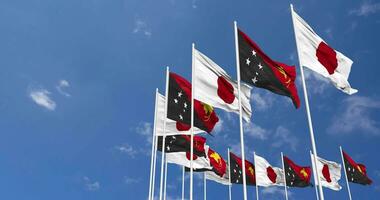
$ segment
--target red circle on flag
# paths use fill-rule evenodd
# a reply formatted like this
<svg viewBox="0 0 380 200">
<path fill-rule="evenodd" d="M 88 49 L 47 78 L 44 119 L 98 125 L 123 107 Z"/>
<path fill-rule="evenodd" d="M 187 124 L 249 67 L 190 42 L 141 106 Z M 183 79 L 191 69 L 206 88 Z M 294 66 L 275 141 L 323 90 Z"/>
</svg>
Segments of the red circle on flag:
<svg viewBox="0 0 380 200">
<path fill-rule="evenodd" d="M 190 156 L 191 152 L 186 152 L 186 157 L 189 161 L 191 157 Z M 199 157 L 198 156 L 193 153 L 193 160 L 195 160 Z"/>
<path fill-rule="evenodd" d="M 270 167 L 267 167 L 267 175 L 270 180 L 272 183 L 276 183 L 277 174 L 275 172 L 272 167 L 268 166 Z"/>
<path fill-rule="evenodd" d="M 323 176 L 329 184 L 331 181 L 331 179 L 328 165 L 326 164 L 324 164 L 323 167 L 322 172 Z"/>
<path fill-rule="evenodd" d="M 220 98 L 226 103 L 229 104 L 233 103 L 235 99 L 234 90 L 234 89 L 231 83 L 228 82 L 225 78 L 220 76 L 217 81 L 218 86 L 217 93 Z"/>
<path fill-rule="evenodd" d="M 336 54 L 335 50 L 322 41 L 318 46 L 317 50 L 316 51 L 316 55 L 318 59 L 318 60 L 326 69 L 330 75 L 334 73 L 338 65 L 338 60 L 337 62 Z"/>
</svg>

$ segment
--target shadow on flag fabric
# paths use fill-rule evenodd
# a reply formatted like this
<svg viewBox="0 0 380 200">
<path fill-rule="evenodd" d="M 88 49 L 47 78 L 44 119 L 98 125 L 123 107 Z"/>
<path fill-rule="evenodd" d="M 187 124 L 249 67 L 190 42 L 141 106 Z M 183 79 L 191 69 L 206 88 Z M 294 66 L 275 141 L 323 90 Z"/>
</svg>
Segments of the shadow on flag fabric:
<svg viewBox="0 0 380 200">
<path fill-rule="evenodd" d="M 356 163 L 348 154 L 343 151 L 343 154 L 347 177 L 348 181 L 351 182 L 360 184 L 365 185 L 369 185 L 373 182 L 372 181 L 367 175 L 366 166 L 362 164 Z"/>
<path fill-rule="evenodd" d="M 191 84 L 187 80 L 180 76 L 176 74 L 171 72 L 169 76 L 169 85 L 167 109 L 167 117 L 177 122 L 177 129 L 184 131 L 190 129 L 191 119 Z M 214 110 L 212 106 L 194 99 L 194 126 L 209 133 L 212 131 L 219 119 Z"/>
<path fill-rule="evenodd" d="M 212 168 L 210 169 L 206 168 L 200 169 L 194 169 L 195 172 L 204 172 L 206 176 L 206 179 L 215 181 L 215 182 L 226 185 L 230 185 L 229 180 L 229 172 L 227 164 L 225 160 L 219 154 L 209 147 L 207 147 L 207 157 L 209 161 L 209 163 Z M 186 168 L 186 171 L 190 171 L 189 168 Z"/>
<path fill-rule="evenodd" d="M 311 174 L 311 167 L 309 166 L 306 167 L 300 166 L 296 164 L 291 160 L 287 157 L 285 156 L 283 157 L 284 161 L 284 168 L 286 180 L 286 185 L 289 187 L 304 187 L 311 186 L 310 182 Z"/>
<path fill-rule="evenodd" d="M 230 160 L 231 180 L 231 184 L 243 184 L 242 159 L 231 152 L 230 153 Z M 250 162 L 246 160 L 245 159 L 246 175 L 246 184 L 249 185 L 254 185 L 256 184 L 255 171 L 255 166 Z"/>
<path fill-rule="evenodd" d="M 294 66 L 290 66 L 273 60 L 264 53 L 255 42 L 248 37 L 245 33 L 238 29 L 239 56 L 240 66 L 240 72 L 241 80 L 247 83 L 256 87 L 263 88 L 271 91 L 277 94 L 287 96 L 291 98 L 296 108 L 300 108 L 300 100 L 298 95 L 297 88 L 295 83 L 296 77 L 296 70 Z"/>
<path fill-rule="evenodd" d="M 349 76 L 353 62 L 353 61 L 338 51 L 329 46 L 322 38 L 317 35 L 314 31 L 297 13 L 293 11 L 292 13 L 297 45 L 298 45 L 299 59 L 301 64 L 326 78 L 328 78 L 333 85 L 338 89 L 348 94 L 353 94 L 357 92 L 357 90 L 352 88 L 351 87 L 348 81 Z"/>
<path fill-rule="evenodd" d="M 339 181 L 341 178 L 341 164 L 331 161 L 326 160 L 319 157 L 317 157 L 317 163 L 315 166 L 313 154 L 309 154 L 311 155 L 311 159 L 313 163 L 313 167 L 314 165 L 318 171 L 318 172 L 322 186 L 326 187 L 333 190 L 338 191 L 342 189 L 343 188 L 339 185 Z"/>
<path fill-rule="evenodd" d="M 283 169 L 276 167 L 271 166 L 267 160 L 262 157 L 256 155 L 254 156 L 254 160 L 256 171 L 256 182 L 258 186 L 262 186 L 266 187 L 271 186 L 283 186 L 284 184 L 284 174 Z"/>
<path fill-rule="evenodd" d="M 169 119 L 165 116 L 165 96 L 162 95 L 158 93 L 158 99 L 156 107 L 157 107 L 156 130 L 155 132 L 157 136 L 161 136 L 166 135 L 166 136 L 173 135 L 185 134 L 190 135 L 192 131 L 180 129 L 181 128 L 176 121 Z M 203 131 L 198 128 L 194 127 L 194 134 L 202 133 L 205 131 Z M 164 135 L 164 122 L 166 119 L 166 123 L 165 132 L 166 132 Z"/>
<path fill-rule="evenodd" d="M 209 58 L 203 54 L 199 51 L 195 49 L 194 52 L 194 62 L 195 64 L 193 76 L 194 80 L 194 86 L 196 89 L 194 93 L 194 98 L 218 108 L 231 112 L 239 113 L 238 90 L 238 86 L 237 82 L 230 77 L 224 70 Z M 251 114 L 252 114 L 250 102 L 251 88 L 250 86 L 241 83 L 241 91 L 242 111 L 243 117 L 246 121 L 250 121 Z"/>
<path fill-rule="evenodd" d="M 170 163 L 176 164 L 187 167 L 190 167 L 190 161 L 191 155 L 190 151 L 191 143 L 191 139 L 189 135 L 173 135 L 171 136 L 167 136 L 165 140 L 165 150 L 167 162 Z M 193 163 L 193 168 L 196 169 L 204 168 L 211 169 L 206 153 L 206 149 L 208 148 L 206 144 L 206 138 L 199 136 L 194 136 L 194 140 Z M 158 151 L 162 151 L 162 136 L 158 136 Z"/>
</svg>

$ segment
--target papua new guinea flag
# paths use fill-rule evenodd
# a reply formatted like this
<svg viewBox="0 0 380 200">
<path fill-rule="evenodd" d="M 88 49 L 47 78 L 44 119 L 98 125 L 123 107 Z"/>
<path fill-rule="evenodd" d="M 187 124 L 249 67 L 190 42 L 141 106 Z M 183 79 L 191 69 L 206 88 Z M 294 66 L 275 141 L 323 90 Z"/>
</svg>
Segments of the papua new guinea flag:
<svg viewBox="0 0 380 200">
<path fill-rule="evenodd" d="M 300 102 L 295 83 L 296 75 L 296 71 L 294 66 L 290 66 L 273 60 L 265 54 L 255 42 L 248 37 L 245 33 L 238 29 L 239 56 L 240 66 L 240 72 L 241 80 L 247 83 L 256 87 L 267 89 L 277 94 L 287 96 L 291 98 L 296 108 L 299 108 Z"/>
<path fill-rule="evenodd" d="M 177 152 L 190 152 L 191 142 L 191 136 L 189 135 L 173 135 L 171 136 L 167 136 L 165 139 L 165 143 L 166 143 L 165 147 L 165 151 L 166 153 Z M 195 135 L 193 139 L 195 140 L 193 140 L 194 146 L 193 144 L 194 149 L 193 153 L 197 156 L 199 156 L 206 157 L 206 153 L 205 148 L 206 138 L 205 138 L 201 136 Z M 157 150 L 162 152 L 162 136 L 158 136 Z"/>
<path fill-rule="evenodd" d="M 191 122 L 191 84 L 187 80 L 180 76 L 174 73 L 170 73 L 169 78 L 168 105 L 167 110 L 167 117 L 172 120 L 177 121 L 177 129 L 182 130 L 189 130 Z M 203 130 L 209 133 L 212 131 L 219 119 L 214 110 L 212 106 L 194 99 L 194 126 Z"/>
<path fill-rule="evenodd" d="M 243 176 L 242 163 L 242 159 L 231 152 L 230 153 L 230 161 L 231 179 L 231 183 L 234 184 L 243 184 Z M 249 185 L 255 185 L 256 183 L 255 173 L 255 169 L 254 165 L 250 162 L 246 160 L 245 159 L 246 177 L 246 184 Z"/>
<path fill-rule="evenodd" d="M 309 166 L 306 167 L 300 166 L 296 164 L 291 160 L 288 157 L 284 156 L 284 164 L 286 181 L 286 185 L 289 187 L 304 187 L 311 186 L 310 182 L 311 174 L 311 167 Z"/>
<path fill-rule="evenodd" d="M 360 184 L 365 185 L 370 185 L 372 182 L 372 180 L 367 176 L 366 167 L 365 165 L 357 163 L 346 153 L 343 150 L 343 155 L 344 159 L 345 167 L 346 172 L 348 181 L 351 182 Z"/>
</svg>

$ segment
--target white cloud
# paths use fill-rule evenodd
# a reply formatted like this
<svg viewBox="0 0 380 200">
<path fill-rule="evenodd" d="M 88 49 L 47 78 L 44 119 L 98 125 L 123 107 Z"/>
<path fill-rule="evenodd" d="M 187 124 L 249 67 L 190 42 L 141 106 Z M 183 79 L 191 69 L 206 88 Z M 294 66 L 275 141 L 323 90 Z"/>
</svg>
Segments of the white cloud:
<svg viewBox="0 0 380 200">
<path fill-rule="evenodd" d="M 68 81 L 66 80 L 60 80 L 57 86 L 56 87 L 57 91 L 62 95 L 68 97 L 72 96 L 68 93 L 64 91 L 64 89 L 70 87 L 70 85 Z"/>
<path fill-rule="evenodd" d="M 273 137 L 273 141 L 272 146 L 278 148 L 286 145 L 287 146 L 288 146 L 292 149 L 290 150 L 296 151 L 296 148 L 298 144 L 299 140 L 293 135 L 291 133 L 288 129 L 282 126 L 279 126 L 276 130 L 274 135 Z"/>
<path fill-rule="evenodd" d="M 197 0 L 192 0 L 192 8 L 196 9 L 198 7 L 197 4 Z"/>
<path fill-rule="evenodd" d="M 267 136 L 271 133 L 269 131 L 263 128 L 256 124 L 252 123 L 245 123 L 244 126 L 244 133 L 254 138 L 262 140 L 265 140 L 269 137 Z"/>
<path fill-rule="evenodd" d="M 51 111 L 54 111 L 56 107 L 56 103 L 49 97 L 50 93 L 48 90 L 44 89 L 31 89 L 29 93 L 30 98 L 38 105 L 43 107 Z"/>
<path fill-rule="evenodd" d="M 140 19 L 136 19 L 135 21 L 135 25 L 133 31 L 134 34 L 136 34 L 140 33 L 146 36 L 146 37 L 150 37 L 152 36 L 152 32 L 151 31 L 148 27 L 147 23 L 144 21 Z"/>
<path fill-rule="evenodd" d="M 136 127 L 135 131 L 142 136 L 146 138 L 150 145 L 152 143 L 153 127 L 152 123 L 146 122 L 142 122 Z"/>
<path fill-rule="evenodd" d="M 313 72 L 313 71 L 306 68 L 304 68 L 304 73 L 306 81 L 307 79 L 306 83 L 308 91 L 314 94 L 323 94 L 330 84 L 329 80 L 326 78 L 325 78 L 317 73 Z M 302 81 L 301 79 L 297 79 L 301 82 Z M 303 86 L 302 85 L 300 89 L 302 89 Z"/>
<path fill-rule="evenodd" d="M 116 146 L 115 149 L 117 150 L 121 153 L 126 154 L 130 157 L 132 158 L 136 157 L 134 156 L 139 153 L 138 151 L 133 148 L 134 147 L 128 144 L 122 144 L 124 145 Z"/>
<path fill-rule="evenodd" d="M 251 99 L 253 102 L 253 110 L 264 111 L 268 109 L 273 105 L 274 101 L 274 95 L 272 94 L 268 91 L 262 90 L 260 91 L 254 90 L 252 96 L 251 94 Z"/>
<path fill-rule="evenodd" d="M 224 121 L 219 117 L 219 121 L 218 122 L 215 126 L 213 130 L 213 132 L 214 134 L 218 134 L 222 131 L 223 127 L 223 125 Z"/>
<path fill-rule="evenodd" d="M 89 179 L 86 175 L 84 178 L 83 176 L 83 180 L 85 185 L 85 189 L 89 191 L 96 191 L 100 189 L 100 183 L 98 181 L 94 181 L 90 180 L 90 177 Z"/>
<path fill-rule="evenodd" d="M 137 178 L 125 177 L 124 180 L 125 183 L 128 184 L 136 184 L 141 182 L 141 178 Z"/>
<path fill-rule="evenodd" d="M 371 14 L 374 14 L 380 11 L 380 3 L 373 3 L 369 1 L 363 1 L 360 6 L 359 8 L 349 11 L 350 14 L 353 14 L 359 16 L 367 16 Z"/>
<path fill-rule="evenodd" d="M 371 114 L 374 110 L 380 110 L 380 101 L 372 99 L 368 97 L 358 96 L 350 96 L 343 101 L 343 109 L 340 109 L 333 118 L 333 120 L 327 131 L 328 133 L 338 135 L 351 133 L 355 131 L 361 134 L 365 133 L 373 135 L 380 135 L 380 131 L 379 124 L 376 120 L 372 119 Z"/>
</svg>

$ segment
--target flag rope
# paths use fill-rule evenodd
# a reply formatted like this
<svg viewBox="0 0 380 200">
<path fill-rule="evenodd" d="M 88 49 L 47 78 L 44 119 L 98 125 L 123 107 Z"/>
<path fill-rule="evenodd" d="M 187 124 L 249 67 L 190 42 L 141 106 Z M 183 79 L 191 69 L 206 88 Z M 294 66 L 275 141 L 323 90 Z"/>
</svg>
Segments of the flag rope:
<svg viewBox="0 0 380 200">
<path fill-rule="evenodd" d="M 287 186 L 286 181 L 285 167 L 284 165 L 283 152 L 281 152 L 281 156 L 282 164 L 283 171 L 284 185 L 285 195 L 285 199 L 288 200 Z"/>
</svg>

